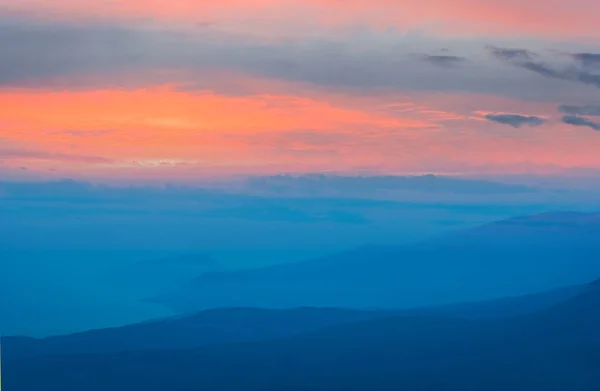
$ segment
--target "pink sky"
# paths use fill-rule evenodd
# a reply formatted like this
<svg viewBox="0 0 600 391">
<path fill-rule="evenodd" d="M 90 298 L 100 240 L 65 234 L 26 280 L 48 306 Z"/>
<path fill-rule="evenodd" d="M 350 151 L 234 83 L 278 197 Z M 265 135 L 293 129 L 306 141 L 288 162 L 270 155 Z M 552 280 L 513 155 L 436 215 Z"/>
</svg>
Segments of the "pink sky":
<svg viewBox="0 0 600 391">
<path fill-rule="evenodd" d="M 483 33 L 519 36 L 523 34 L 563 38 L 568 37 L 599 37 L 600 33 L 596 27 L 599 20 L 600 4 L 593 0 L 507 0 L 503 1 L 485 0 L 407 0 L 403 1 L 391 0 L 225 0 L 206 2 L 190 0 L 101 0 L 90 2 L 74 0 L 1 0 L 0 5 L 7 11 L 22 12 L 40 17 L 82 21 L 93 19 L 119 20 L 128 19 L 147 19 L 180 23 L 190 23 L 206 22 L 222 24 L 230 28 L 249 28 L 278 35 L 285 32 L 307 33 L 302 29 L 311 28 L 334 30 L 359 26 L 375 29 L 397 28 L 401 30 L 415 29 L 447 34 L 478 34 Z"/>
</svg>

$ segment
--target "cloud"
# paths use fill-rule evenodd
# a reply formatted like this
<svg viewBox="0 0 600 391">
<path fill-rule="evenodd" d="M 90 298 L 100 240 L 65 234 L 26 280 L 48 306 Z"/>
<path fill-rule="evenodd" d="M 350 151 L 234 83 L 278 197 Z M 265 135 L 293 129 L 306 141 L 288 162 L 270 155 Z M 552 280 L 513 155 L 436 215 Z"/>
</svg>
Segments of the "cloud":
<svg viewBox="0 0 600 391">
<path fill-rule="evenodd" d="M 495 58 L 509 63 L 515 66 L 528 70 L 546 78 L 577 82 L 595 87 L 600 88 L 600 74 L 592 73 L 588 70 L 600 64 L 600 54 L 582 53 L 570 54 L 569 57 L 576 61 L 574 64 L 565 65 L 550 65 L 538 59 L 541 57 L 535 53 L 525 49 L 510 49 L 488 46 L 488 50 Z"/>
<path fill-rule="evenodd" d="M 0 61 L 2 65 L 0 72 L 0 84 L 9 85 L 34 84 L 46 79 L 59 78 L 64 76 L 79 77 L 93 73 L 135 70 L 142 71 L 148 67 L 167 66 L 169 56 L 175 53 L 168 47 L 176 42 L 176 34 L 167 34 L 155 29 L 139 29 L 107 24 L 91 24 L 86 26 L 65 24 L 47 23 L 18 19 L 10 20 L 0 19 Z M 178 41 L 186 41 L 180 37 Z"/>
<path fill-rule="evenodd" d="M 517 65 L 523 68 L 536 73 L 540 75 L 545 77 L 565 80 L 569 80 L 569 75 L 566 73 L 552 68 L 540 62 L 527 61 Z"/>
<path fill-rule="evenodd" d="M 0 147 L 0 158 L 5 159 L 16 159 L 39 160 L 57 161 L 76 162 L 95 164 L 103 164 L 112 163 L 112 160 L 103 157 L 78 155 L 61 153 L 57 153 L 41 151 L 21 149 Z"/>
<path fill-rule="evenodd" d="M 491 45 L 487 45 L 486 48 L 493 56 L 499 59 L 507 61 L 529 61 L 538 56 L 535 53 L 529 50 L 525 49 L 503 48 L 498 47 Z"/>
<path fill-rule="evenodd" d="M 600 67 L 600 54 L 594 53 L 572 53 L 571 55 L 573 59 L 574 59 L 584 67 L 587 68 L 596 68 Z"/>
<path fill-rule="evenodd" d="M 586 105 L 582 106 L 568 105 L 562 105 L 557 108 L 560 112 L 571 115 L 592 116 L 600 116 L 600 105 Z"/>
<path fill-rule="evenodd" d="M 600 88 L 600 74 L 594 74 L 587 72 L 579 71 L 575 71 L 573 74 L 574 78 L 579 81 L 585 84 L 594 86 L 598 88 Z"/>
<path fill-rule="evenodd" d="M 272 132 L 252 134 L 234 133 L 226 137 L 233 140 L 240 140 L 248 144 L 266 146 L 283 150 L 295 147 L 309 147 L 313 148 L 328 147 L 337 147 L 345 145 L 353 141 L 359 140 L 363 132 L 359 134 L 351 132 L 307 130 L 293 130 L 285 132 Z"/>
<path fill-rule="evenodd" d="M 589 127 L 595 130 L 600 131 L 600 122 L 595 122 L 586 118 L 572 115 L 567 115 L 562 117 L 562 122 L 569 125 L 578 126 Z"/>
<path fill-rule="evenodd" d="M 515 128 L 519 128 L 524 125 L 533 126 L 537 126 L 541 125 L 545 123 L 545 119 L 540 117 L 515 114 L 488 114 L 484 117 L 490 121 L 497 122 L 502 124 L 511 126 Z"/>
<path fill-rule="evenodd" d="M 444 68 L 454 67 L 463 63 L 468 60 L 465 57 L 449 55 L 423 55 L 421 57 L 422 61 L 430 63 L 430 64 Z"/>
<path fill-rule="evenodd" d="M 112 134 L 118 132 L 117 130 L 102 130 L 73 130 L 53 131 L 46 134 L 51 135 L 64 135 L 81 138 L 96 137 Z"/>
<path fill-rule="evenodd" d="M 355 40 L 345 40 L 338 37 L 300 38 L 291 40 L 267 41 L 252 35 L 241 35 L 205 27 L 201 32 L 182 31 L 172 26 L 105 23 L 73 24 L 15 19 L 11 21 L 0 21 L 0 86 L 70 89 L 138 88 L 161 84 L 175 84 L 189 91 L 195 89 L 232 92 L 237 85 L 222 76 L 231 74 L 292 82 L 309 83 L 323 88 L 363 91 L 378 89 L 425 91 L 453 91 L 500 95 L 520 98 L 566 101 L 582 94 L 580 87 L 574 86 L 554 89 L 549 93 L 545 82 L 522 75 L 518 70 L 495 72 L 486 66 L 454 67 L 453 77 L 439 77 L 440 68 L 466 63 L 461 53 L 476 53 L 482 50 L 482 44 L 476 41 L 458 40 L 449 47 L 456 55 L 427 55 L 414 62 L 414 51 L 439 51 L 440 40 L 432 37 L 420 39 L 405 36 L 393 31 L 357 35 Z M 528 58 L 533 55 L 527 50 L 493 48 L 495 55 L 508 59 Z M 422 66 L 423 60 L 434 65 L 430 67 Z M 401 38 L 403 46 L 396 44 Z"/>
<path fill-rule="evenodd" d="M 287 144 L 300 144 L 308 146 L 320 147 L 325 146 L 339 146 L 359 137 L 358 135 L 349 133 L 344 133 L 322 132 L 306 130 L 307 131 L 293 131 L 264 136 L 284 145 Z"/>
</svg>

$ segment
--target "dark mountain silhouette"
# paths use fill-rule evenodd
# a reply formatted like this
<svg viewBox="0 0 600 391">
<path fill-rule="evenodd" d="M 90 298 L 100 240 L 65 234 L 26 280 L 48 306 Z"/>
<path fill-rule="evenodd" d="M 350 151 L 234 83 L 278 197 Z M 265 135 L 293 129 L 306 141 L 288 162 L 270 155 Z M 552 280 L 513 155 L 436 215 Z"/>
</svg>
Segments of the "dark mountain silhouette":
<svg viewBox="0 0 600 391">
<path fill-rule="evenodd" d="M 210 308 L 236 307 L 292 308 L 301 306 L 370 309 L 393 309 L 485 300 L 508 296 L 521 295 L 584 282 L 592 276 L 600 274 L 600 214 L 590 214 L 563 212 L 516 218 L 457 233 L 414 245 L 404 246 L 367 246 L 315 260 L 237 272 L 205 274 L 180 289 L 152 298 L 179 312 L 187 312 Z M 541 266 L 545 273 L 538 273 Z"/>
<path fill-rule="evenodd" d="M 513 296 L 499 299 L 476 302 L 468 302 L 437 306 L 393 311 L 398 314 L 416 316 L 442 316 L 464 318 L 469 319 L 504 318 L 517 316 L 538 311 L 567 300 L 589 290 L 593 287 L 600 289 L 600 284 L 595 285 L 591 284 L 582 284 L 563 288 L 560 288 L 538 293 L 519 296 Z"/>
<path fill-rule="evenodd" d="M 6 356 L 15 357 L 81 353 L 99 353 L 138 350 L 183 349 L 218 343 L 262 340 L 289 336 L 343 324 L 390 316 L 394 312 L 349 310 L 329 308 L 302 308 L 286 310 L 273 310 L 253 308 L 234 308 L 228 309 L 207 310 L 193 315 L 170 318 L 120 327 L 87 331 L 70 335 L 50 337 L 39 339 L 20 337 L 3 337 L 3 351 Z"/>
<path fill-rule="evenodd" d="M 559 304 L 534 313 L 514 318 L 475 320 L 445 318 L 389 317 L 342 325 L 286 338 L 265 341 L 207 346 L 200 349 L 84 355 L 70 355 L 4 360 L 5 391 L 85 390 L 144 391 L 165 390 L 182 391 L 203 389 L 219 391 L 230 390 L 351 390 L 470 390 L 499 391 L 503 390 L 586 391 L 600 388 L 600 290 L 592 288 Z"/>
</svg>

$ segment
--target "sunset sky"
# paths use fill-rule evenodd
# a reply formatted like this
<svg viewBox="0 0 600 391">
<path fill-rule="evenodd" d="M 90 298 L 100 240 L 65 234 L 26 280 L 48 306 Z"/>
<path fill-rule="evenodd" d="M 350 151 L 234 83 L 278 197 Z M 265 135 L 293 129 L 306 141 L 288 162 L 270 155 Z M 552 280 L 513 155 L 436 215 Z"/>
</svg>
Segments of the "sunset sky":
<svg viewBox="0 0 600 391">
<path fill-rule="evenodd" d="M 212 2 L 185 0 L 0 0 L 0 175 L 14 177 L 187 180 L 209 176 L 314 172 L 407 174 L 418 173 L 465 174 L 553 174 L 600 171 L 600 3 L 596 0 L 455 0 L 221 0 Z"/>
</svg>

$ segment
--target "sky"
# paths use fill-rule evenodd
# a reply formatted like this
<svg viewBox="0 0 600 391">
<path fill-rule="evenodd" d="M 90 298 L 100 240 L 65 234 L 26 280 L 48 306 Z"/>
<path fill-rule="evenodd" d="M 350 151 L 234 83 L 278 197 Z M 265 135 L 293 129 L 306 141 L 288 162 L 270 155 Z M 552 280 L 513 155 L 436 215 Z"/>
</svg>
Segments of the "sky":
<svg viewBox="0 0 600 391">
<path fill-rule="evenodd" d="M 109 181 L 192 181 L 198 178 L 309 172 L 402 174 L 427 173 L 462 175 L 566 175 L 600 170 L 600 41 L 600 3 L 593 0 L 505 0 L 406 0 L 222 0 L 218 2 L 133 0 L 0 0 L 0 175 L 5 178 L 72 178 Z"/>
</svg>

